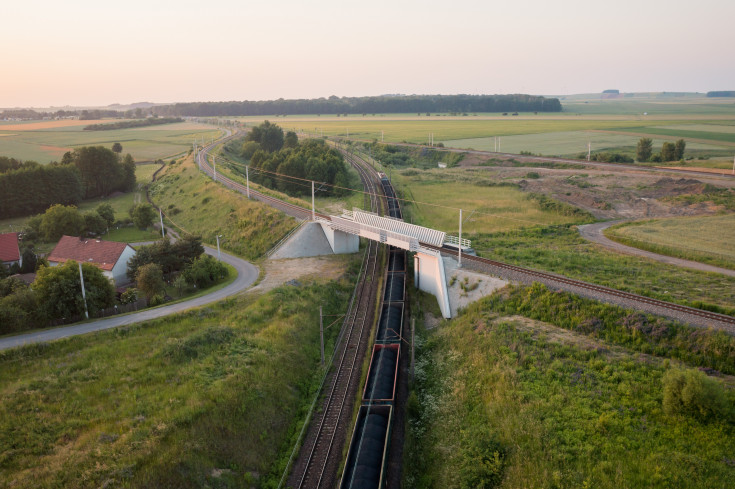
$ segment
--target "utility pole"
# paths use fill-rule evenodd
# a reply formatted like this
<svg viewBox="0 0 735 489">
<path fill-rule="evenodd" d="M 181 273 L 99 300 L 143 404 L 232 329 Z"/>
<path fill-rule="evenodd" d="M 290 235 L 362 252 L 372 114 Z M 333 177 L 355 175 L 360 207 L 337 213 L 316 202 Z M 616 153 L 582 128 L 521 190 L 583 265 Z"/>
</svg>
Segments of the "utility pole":
<svg viewBox="0 0 735 489">
<path fill-rule="evenodd" d="M 497 152 L 498 148 L 498 145 L 497 136 L 494 137 L 495 152 Z"/>
<path fill-rule="evenodd" d="M 220 242 L 219 238 L 223 237 L 221 236 L 223 235 L 217 235 L 216 237 L 217 247 L 218 257 L 218 261 L 221 261 Z"/>
<path fill-rule="evenodd" d="M 82 266 L 81 262 L 78 262 L 80 277 L 82 294 L 84 303 L 85 311 L 85 315 L 86 319 L 89 319 L 88 309 L 87 306 L 86 295 L 82 270 Z"/>
<path fill-rule="evenodd" d="M 162 237 L 165 237 L 165 233 L 164 226 L 162 218 L 162 212 L 160 208 L 159 209 L 159 215 L 161 227 Z"/>
<path fill-rule="evenodd" d="M 384 132 L 385 131 L 381 130 L 381 143 L 384 142 Z"/>
<path fill-rule="evenodd" d="M 591 142 L 588 141 L 588 150 L 587 161 L 589 162 L 591 158 Z"/>
<path fill-rule="evenodd" d="M 249 166 L 246 166 L 246 181 L 247 197 L 250 198 L 249 183 Z"/>
<path fill-rule="evenodd" d="M 462 264 L 462 209 L 460 209 L 459 212 L 459 244 L 458 263 L 458 267 L 461 268 Z"/>
<path fill-rule="evenodd" d="M 315 200 L 314 193 L 315 195 L 314 188 L 314 182 L 312 179 L 311 183 L 312 199 L 312 221 L 315 221 Z"/>
<path fill-rule="evenodd" d="M 411 324 L 411 348 L 410 371 L 410 377 L 413 382 L 414 376 L 415 354 L 415 317 L 412 317 Z"/>
<path fill-rule="evenodd" d="M 322 306 L 319 307 L 320 321 L 320 345 L 321 363 L 323 367 L 325 363 L 324 351 L 324 347 L 323 326 L 323 321 Z"/>
</svg>

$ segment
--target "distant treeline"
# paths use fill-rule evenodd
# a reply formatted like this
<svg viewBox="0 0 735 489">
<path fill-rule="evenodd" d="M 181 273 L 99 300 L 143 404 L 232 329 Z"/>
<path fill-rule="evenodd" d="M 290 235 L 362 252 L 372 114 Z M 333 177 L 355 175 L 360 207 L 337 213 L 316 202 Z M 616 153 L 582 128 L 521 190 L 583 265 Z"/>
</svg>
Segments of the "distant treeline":
<svg viewBox="0 0 735 489">
<path fill-rule="evenodd" d="M 109 109 L 74 110 L 38 111 L 30 109 L 11 109 L 0 112 L 0 119 L 40 120 L 46 117 L 53 118 L 78 118 L 81 120 L 93 120 L 107 118 L 116 118 L 123 119 L 141 118 L 153 114 L 149 108 L 137 108 L 124 111 Z"/>
<path fill-rule="evenodd" d="M 711 92 L 707 92 L 706 96 L 709 97 L 735 97 L 735 91 L 709 91 Z"/>
<path fill-rule="evenodd" d="M 558 112 L 562 110 L 561 102 L 556 98 L 519 94 L 512 95 L 427 95 L 405 96 L 341 97 L 332 96 L 328 98 L 260 101 L 243 101 L 180 103 L 152 108 L 153 112 L 162 116 L 248 116 L 304 114 L 364 114 L 387 113 L 452 113 L 503 112 Z"/>
<path fill-rule="evenodd" d="M 41 212 L 54 204 L 76 204 L 83 199 L 105 196 L 114 191 L 131 191 L 136 187 L 135 164 L 129 153 L 121 161 L 117 154 L 106 148 L 99 147 L 82 147 L 65 154 L 61 163 L 54 162 L 43 166 L 33 161 L 21 162 L 12 158 L 0 157 L 0 219 L 29 215 Z"/>
<path fill-rule="evenodd" d="M 182 118 L 163 118 L 153 117 L 151 118 L 127 121 L 122 121 L 111 123 L 94 124 L 83 127 L 85 131 L 99 131 L 112 130 L 143 127 L 180 122 L 184 122 Z"/>
</svg>

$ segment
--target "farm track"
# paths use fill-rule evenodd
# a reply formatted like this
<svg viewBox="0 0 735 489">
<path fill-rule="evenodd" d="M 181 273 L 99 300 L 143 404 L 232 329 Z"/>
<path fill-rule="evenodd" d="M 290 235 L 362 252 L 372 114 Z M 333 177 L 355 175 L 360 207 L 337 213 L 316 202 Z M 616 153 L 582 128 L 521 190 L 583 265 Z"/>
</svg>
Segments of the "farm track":
<svg viewBox="0 0 735 489">
<path fill-rule="evenodd" d="M 325 389 L 321 410 L 313 418 L 287 484 L 290 488 L 304 488 L 335 487 L 344 447 L 350 425 L 355 398 L 359 388 L 362 362 L 365 356 L 372 328 L 378 284 L 383 272 L 378 269 L 378 254 L 379 242 L 369 241 L 360 277 L 351 306 L 342 326 L 342 338 L 338 339 L 334 358 L 336 362 Z M 377 189 L 374 181 L 360 165 L 351 161 L 360 174 L 361 179 L 370 195 L 370 210 L 378 212 Z"/>
</svg>

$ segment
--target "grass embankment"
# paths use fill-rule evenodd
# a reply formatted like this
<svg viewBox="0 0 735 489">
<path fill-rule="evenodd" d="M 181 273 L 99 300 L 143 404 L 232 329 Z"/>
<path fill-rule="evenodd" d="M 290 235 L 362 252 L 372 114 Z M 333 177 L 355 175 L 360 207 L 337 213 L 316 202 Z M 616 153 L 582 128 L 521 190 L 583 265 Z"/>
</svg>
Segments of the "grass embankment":
<svg viewBox="0 0 735 489">
<path fill-rule="evenodd" d="M 463 238 L 470 234 L 513 230 L 541 225 L 592 222 L 592 216 L 571 206 L 544 197 L 525 194 L 514 184 L 501 182 L 481 170 L 463 169 L 444 169 L 428 170 L 411 169 L 393 173 L 393 180 L 403 198 L 420 203 L 402 202 L 405 220 L 413 223 L 456 234 L 459 229 L 459 208 L 463 208 Z"/>
<path fill-rule="evenodd" d="M 200 234 L 205 242 L 216 243 L 216 235 L 223 235 L 220 241 L 221 247 L 248 259 L 256 259 L 260 257 L 292 229 L 296 226 L 296 221 L 279 211 L 257 201 L 249 200 L 244 196 L 216 183 L 200 172 L 194 164 L 192 155 L 172 165 L 168 165 L 159 175 L 158 180 L 149 187 L 151 197 L 178 229 L 191 233 Z"/>
<path fill-rule="evenodd" d="M 582 238 L 574 226 L 560 225 L 473 236 L 469 236 L 478 255 L 511 264 L 558 273 L 565 276 L 647 296 L 735 315 L 735 278 L 721 275 L 702 272 L 670 265 L 639 257 L 623 255 L 607 250 Z"/>
<path fill-rule="evenodd" d="M 609 239 L 631 246 L 657 253 L 714 265 L 735 270 L 735 214 L 714 216 L 674 218 L 625 223 L 605 229 L 604 233 Z"/>
<path fill-rule="evenodd" d="M 672 352 L 696 351 L 700 330 L 681 336 L 673 333 L 677 325 L 649 317 L 648 330 L 639 315 L 564 294 L 559 294 L 537 287 L 505 290 L 470 306 L 466 313 L 438 330 L 421 334 L 416 367 L 416 391 L 408 402 L 409 418 L 403 484 L 415 488 L 495 487 L 512 488 L 731 487 L 735 482 L 735 420 L 731 407 L 735 397 L 718 379 L 705 379 L 703 374 L 688 369 L 688 375 L 718 394 L 694 412 L 670 410 L 676 397 L 664 395 L 665 376 L 672 368 L 669 360 L 638 354 L 639 346 L 659 338 L 682 339 Z M 733 337 L 721 336 L 700 357 L 706 366 L 711 358 L 733 370 Z M 608 335 L 612 342 L 630 344 L 632 352 L 599 340 Z M 639 321 L 617 324 L 620 314 L 639 317 Z M 549 325 L 516 315 L 543 316 Z M 660 352 L 666 355 L 668 346 L 661 345 Z"/>
<path fill-rule="evenodd" d="M 348 279 L 295 287 L 286 285 L 260 297 L 241 297 L 159 320 L 0 353 L 0 479 L 12 487 L 178 487 L 275 487 L 320 380 L 318 304 L 324 304 L 326 314 L 342 313 L 350 297 L 354 269 Z M 331 350 L 338 329 L 327 329 L 327 352 Z"/>
</svg>

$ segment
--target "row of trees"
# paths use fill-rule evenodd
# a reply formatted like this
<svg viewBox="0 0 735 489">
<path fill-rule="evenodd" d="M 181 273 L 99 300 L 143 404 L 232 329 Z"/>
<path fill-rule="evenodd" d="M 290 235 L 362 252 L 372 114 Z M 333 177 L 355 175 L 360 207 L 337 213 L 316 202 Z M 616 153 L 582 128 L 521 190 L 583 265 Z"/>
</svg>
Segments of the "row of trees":
<svg viewBox="0 0 735 489">
<path fill-rule="evenodd" d="M 305 195 L 311 193 L 311 186 L 305 179 L 330 185 L 319 190 L 326 195 L 344 195 L 348 192 L 349 178 L 344 159 L 338 151 L 327 146 L 326 141 L 312 139 L 299 143 L 295 134 L 289 132 L 284 139 L 282 130 L 276 125 L 266 122 L 250 131 L 249 140 L 243 146 L 243 156 L 250 161 L 250 168 L 255 171 L 250 173 L 252 180 L 269 188 L 274 188 L 292 195 Z M 285 178 L 278 176 L 281 175 L 293 178 Z"/>
<path fill-rule="evenodd" d="M 561 102 L 556 98 L 550 98 L 521 94 L 507 95 L 389 95 L 369 97 L 335 97 L 312 99 L 293 99 L 287 100 L 211 102 L 183 103 L 153 107 L 152 112 L 164 116 L 235 116 L 285 114 L 350 114 L 450 112 L 456 113 L 483 112 L 515 112 L 519 111 L 558 112 L 562 110 Z"/>
<path fill-rule="evenodd" d="M 183 122 L 183 119 L 179 118 L 165 118 L 151 117 L 151 118 L 132 120 L 107 123 L 95 124 L 89 125 L 84 127 L 83 130 L 88 131 L 98 131 L 113 130 L 144 127 L 149 126 L 167 124 L 179 122 Z"/>
<path fill-rule="evenodd" d="M 82 147 L 64 154 L 61 163 L 54 162 L 42 166 L 35 162 L 22 162 L 12 159 L 0 158 L 0 219 L 28 215 L 43 211 L 53 204 L 71 205 L 79 203 L 80 200 L 105 196 L 115 191 L 132 191 L 136 184 L 135 171 L 136 167 L 132 156 L 128 154 L 121 159 L 118 154 L 107 148 L 98 147 Z"/>
<path fill-rule="evenodd" d="M 675 143 L 667 142 L 663 142 L 661 152 L 657 154 L 653 154 L 653 141 L 649 138 L 641 138 L 638 143 L 636 156 L 638 161 L 645 162 L 649 161 L 660 162 L 677 161 L 683 159 L 686 143 L 683 139 L 679 139 Z"/>
</svg>

